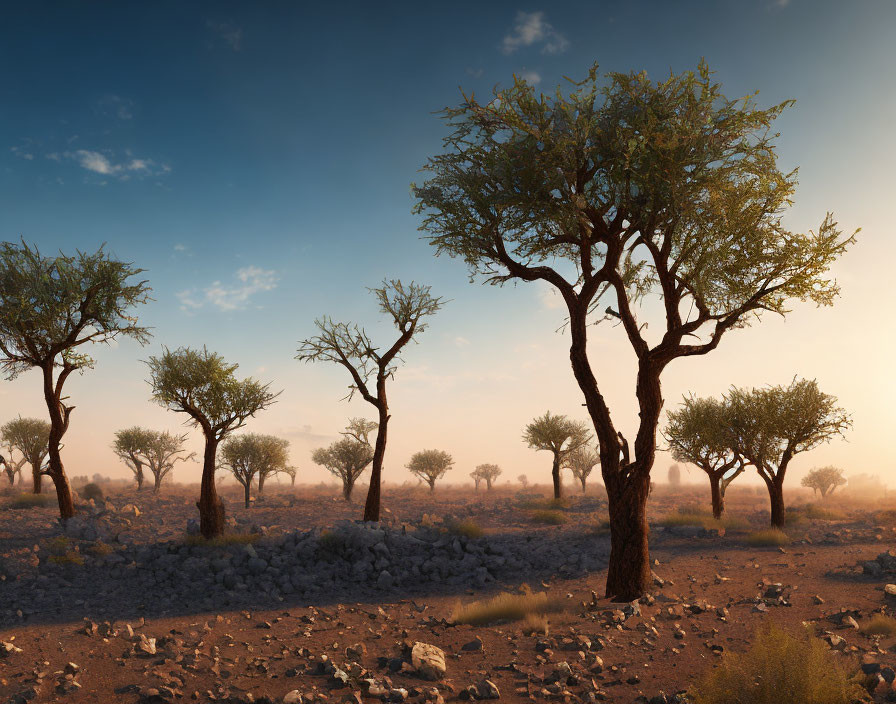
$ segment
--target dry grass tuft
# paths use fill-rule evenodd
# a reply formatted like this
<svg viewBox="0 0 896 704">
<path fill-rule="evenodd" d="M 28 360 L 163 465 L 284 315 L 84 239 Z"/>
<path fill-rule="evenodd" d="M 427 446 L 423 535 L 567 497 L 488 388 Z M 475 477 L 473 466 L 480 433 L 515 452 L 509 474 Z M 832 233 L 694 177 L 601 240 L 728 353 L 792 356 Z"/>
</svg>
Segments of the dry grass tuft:
<svg viewBox="0 0 896 704">
<path fill-rule="evenodd" d="M 200 535 L 190 535 L 185 538 L 185 544 L 191 546 L 214 547 L 222 547 L 232 545 L 251 544 L 257 542 L 261 535 L 257 533 L 230 533 L 210 539 L 207 539 Z"/>
<path fill-rule="evenodd" d="M 755 633 L 751 646 L 746 652 L 725 654 L 720 665 L 706 673 L 692 694 L 693 704 L 781 704 L 785 702 L 800 702 L 815 704 L 849 704 L 865 696 L 865 692 L 855 680 L 851 679 L 841 659 L 834 655 L 823 641 L 808 634 L 791 634 L 772 624 L 766 624 Z"/>
<path fill-rule="evenodd" d="M 806 519 L 821 520 L 845 520 L 847 517 L 846 513 L 832 508 L 823 507 L 810 503 L 803 507 L 800 512 Z"/>
<path fill-rule="evenodd" d="M 449 525 L 448 530 L 452 535 L 463 536 L 467 538 L 478 538 L 484 536 L 484 531 L 476 522 L 471 519 L 467 519 L 453 522 Z"/>
<path fill-rule="evenodd" d="M 542 614 L 530 613 L 525 616 L 522 625 L 522 633 L 527 636 L 539 635 L 543 635 L 547 636 L 549 632 L 549 623 L 547 617 Z"/>
<path fill-rule="evenodd" d="M 566 604 L 562 599 L 549 597 L 545 592 L 533 593 L 524 589 L 521 594 L 502 593 L 484 601 L 475 601 L 468 604 L 457 604 L 449 620 L 456 624 L 484 625 L 504 621 L 517 621 L 546 614 L 559 612 L 565 610 Z"/>
<path fill-rule="evenodd" d="M 790 538 L 787 534 L 780 530 L 775 528 L 770 528 L 751 533 L 747 536 L 746 541 L 749 545 L 757 547 L 778 547 L 790 544 Z"/>
<path fill-rule="evenodd" d="M 678 507 L 675 512 L 663 517 L 658 521 L 658 525 L 667 527 L 680 526 L 691 526 L 728 531 L 745 530 L 749 528 L 749 524 L 744 520 L 723 515 L 722 519 L 715 519 L 710 511 L 701 510 L 691 506 Z"/>
<path fill-rule="evenodd" d="M 882 636 L 891 637 L 896 636 L 896 618 L 891 617 L 883 614 L 877 614 L 866 622 L 862 624 L 860 629 L 863 634 L 871 636 Z"/>
<path fill-rule="evenodd" d="M 8 508 L 13 509 L 26 509 L 48 507 L 55 505 L 55 496 L 47 494 L 20 493 L 12 499 L 12 501 L 8 504 Z"/>
<path fill-rule="evenodd" d="M 567 523 L 567 517 L 562 513 L 558 511 L 548 510 L 537 510 L 530 513 L 531 520 L 536 523 L 548 525 L 561 525 Z"/>
</svg>

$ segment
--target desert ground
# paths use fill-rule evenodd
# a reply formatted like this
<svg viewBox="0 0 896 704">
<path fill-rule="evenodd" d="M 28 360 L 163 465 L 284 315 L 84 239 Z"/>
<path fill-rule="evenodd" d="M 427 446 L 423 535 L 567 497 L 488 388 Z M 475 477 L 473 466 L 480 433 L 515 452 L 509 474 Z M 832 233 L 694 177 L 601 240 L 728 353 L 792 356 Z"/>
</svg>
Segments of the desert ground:
<svg viewBox="0 0 896 704">
<path fill-rule="evenodd" d="M 158 495 L 110 483 L 103 499 L 80 501 L 78 517 L 62 529 L 53 506 L 25 506 L 17 489 L 5 489 L 0 515 L 0 702 L 430 702 L 498 698 L 507 701 L 681 702 L 689 688 L 726 653 L 746 649 L 756 628 L 769 620 L 793 630 L 806 623 L 851 668 L 861 673 L 874 701 L 896 701 L 891 685 L 896 667 L 896 629 L 874 634 L 870 619 L 896 607 L 885 586 L 896 581 L 896 558 L 886 554 L 896 538 L 896 498 L 837 495 L 815 501 L 808 490 L 789 490 L 788 545 L 754 544 L 769 518 L 767 497 L 752 486 L 731 486 L 726 501 L 726 520 L 718 524 L 707 517 L 708 487 L 658 485 L 650 498 L 651 552 L 656 580 L 650 595 L 632 604 L 609 603 L 602 594 L 609 544 L 606 501 L 598 486 L 583 495 L 571 484 L 562 503 L 550 502 L 548 487 L 436 488 L 387 485 L 384 489 L 385 520 L 374 526 L 359 523 L 364 486 L 348 505 L 335 488 L 271 486 L 251 508 L 243 508 L 239 487 L 223 485 L 231 537 L 210 546 L 193 536 L 198 486 L 172 485 Z M 490 609 L 481 604 L 502 593 L 512 594 Z M 511 614 L 505 607 L 512 602 L 526 613 Z"/>
</svg>

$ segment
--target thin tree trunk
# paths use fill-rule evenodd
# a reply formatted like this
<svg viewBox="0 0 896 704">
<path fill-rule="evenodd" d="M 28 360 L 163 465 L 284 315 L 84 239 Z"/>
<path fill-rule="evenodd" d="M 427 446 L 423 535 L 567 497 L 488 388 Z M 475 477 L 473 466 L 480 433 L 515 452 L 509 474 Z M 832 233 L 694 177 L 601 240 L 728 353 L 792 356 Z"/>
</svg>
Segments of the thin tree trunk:
<svg viewBox="0 0 896 704">
<path fill-rule="evenodd" d="M 584 495 L 586 492 L 586 484 L 587 478 L 584 476 L 580 477 L 580 478 L 582 494 Z"/>
<path fill-rule="evenodd" d="M 37 494 L 42 494 L 42 476 L 40 469 L 40 464 L 36 465 L 38 466 L 32 465 L 32 493 Z"/>
<path fill-rule="evenodd" d="M 344 480 L 343 485 L 343 497 L 346 502 L 351 502 L 351 497 L 353 489 L 353 483 Z"/>
<path fill-rule="evenodd" d="M 13 486 L 15 481 L 15 472 L 8 469 L 5 470 L 9 481 L 10 486 Z"/>
<path fill-rule="evenodd" d="M 378 379 L 378 387 L 379 411 L 377 435 L 374 450 L 370 482 L 365 505 L 363 521 L 378 522 L 380 517 L 381 489 L 381 477 L 387 437 L 387 425 L 390 417 L 388 411 L 385 394 L 385 379 Z"/>
<path fill-rule="evenodd" d="M 490 479 L 486 479 L 487 489 L 489 491 L 493 490 L 492 489 L 492 480 Z"/>
<path fill-rule="evenodd" d="M 144 475 L 142 467 L 142 464 L 136 464 L 136 473 L 137 491 L 139 491 L 143 488 L 144 480 Z"/>
<path fill-rule="evenodd" d="M 223 504 L 218 496 L 215 481 L 215 460 L 218 440 L 206 433 L 200 498 L 197 504 L 200 515 L 200 532 L 207 540 L 223 535 L 224 531 L 224 508 Z"/>
<path fill-rule="evenodd" d="M 782 530 L 785 526 L 785 508 L 783 494 L 783 482 L 775 480 L 767 483 L 769 491 L 771 511 L 771 526 Z"/>
<path fill-rule="evenodd" d="M 266 476 L 265 474 L 259 474 L 258 481 L 258 495 L 261 496 L 263 492 L 264 485 Z"/>
<path fill-rule="evenodd" d="M 555 454 L 553 459 L 552 468 L 552 475 L 553 485 L 554 499 L 561 499 L 560 463 L 560 459 L 559 456 Z"/>
<path fill-rule="evenodd" d="M 159 494 L 162 481 L 162 477 L 161 472 L 154 475 L 154 482 L 153 493 Z"/>
<path fill-rule="evenodd" d="M 50 417 L 51 425 L 48 442 L 49 474 L 53 481 L 56 489 L 61 520 L 65 521 L 75 515 L 75 511 L 71 489 L 64 470 L 60 452 L 60 444 L 62 437 L 67 429 L 69 410 L 64 410 L 57 389 L 61 394 L 61 378 L 54 390 L 53 375 L 54 366 L 50 363 L 42 368 L 44 385 L 44 394 Z M 64 375 L 69 368 L 65 368 L 60 374 Z M 39 487 L 40 482 L 36 479 L 35 484 Z"/>
<path fill-rule="evenodd" d="M 430 489 L 430 493 L 434 493 L 435 482 L 434 480 L 429 482 L 428 481 Z"/>
<path fill-rule="evenodd" d="M 250 484 L 251 480 L 248 480 L 243 484 L 244 488 L 244 498 L 245 508 L 250 508 Z"/>
<path fill-rule="evenodd" d="M 711 474 L 709 475 L 711 490 L 712 511 L 714 518 L 718 519 L 721 518 L 724 508 L 724 499 L 721 487 L 721 477 Z"/>
</svg>

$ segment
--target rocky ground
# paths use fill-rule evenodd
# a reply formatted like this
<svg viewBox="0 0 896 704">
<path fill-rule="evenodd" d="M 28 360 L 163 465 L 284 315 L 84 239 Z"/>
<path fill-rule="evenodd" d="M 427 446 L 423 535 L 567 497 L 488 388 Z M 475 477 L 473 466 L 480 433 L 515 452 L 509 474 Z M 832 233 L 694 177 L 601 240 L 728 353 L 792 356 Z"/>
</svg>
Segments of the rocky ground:
<svg viewBox="0 0 896 704">
<path fill-rule="evenodd" d="M 657 491 L 651 500 L 651 544 L 656 582 L 650 596 L 634 604 L 612 604 L 600 598 L 609 543 L 605 528 L 606 503 L 598 494 L 572 498 L 559 510 L 541 505 L 534 492 L 444 490 L 435 494 L 395 487 L 386 493 L 387 518 L 374 528 L 354 522 L 360 511 L 323 490 L 276 491 L 248 510 L 229 497 L 230 531 L 239 537 L 225 544 L 206 546 L 190 536 L 195 488 L 176 488 L 159 497 L 124 490 L 89 505 L 63 531 L 51 508 L 0 509 L 0 702 L 175 702 L 179 700 L 241 702 L 445 701 L 475 699 L 639 702 L 671 702 L 726 652 L 745 648 L 755 627 L 769 618 L 791 628 L 810 621 L 831 647 L 878 682 L 873 694 L 879 702 L 891 700 L 896 637 L 867 636 L 860 629 L 872 615 L 896 608 L 896 557 L 887 553 L 896 535 L 896 520 L 884 505 L 835 505 L 844 512 L 835 519 L 806 518 L 789 529 L 793 542 L 785 547 L 750 547 L 746 537 L 769 519 L 762 498 L 751 491 L 730 492 L 728 511 L 743 521 L 724 530 L 663 525 L 662 517 L 684 505 L 706 500 L 701 490 Z M 533 632 L 516 621 L 480 626 L 454 625 L 451 616 L 458 604 L 521 588 L 546 593 L 559 610 L 548 615 L 548 633 Z"/>
</svg>

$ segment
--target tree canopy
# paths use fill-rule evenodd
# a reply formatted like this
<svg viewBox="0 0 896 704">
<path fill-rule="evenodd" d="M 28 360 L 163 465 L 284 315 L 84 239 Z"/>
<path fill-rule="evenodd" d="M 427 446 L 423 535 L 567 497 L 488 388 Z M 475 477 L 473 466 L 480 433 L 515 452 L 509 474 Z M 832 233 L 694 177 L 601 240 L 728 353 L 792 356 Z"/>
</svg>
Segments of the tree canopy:
<svg viewBox="0 0 896 704">
<path fill-rule="evenodd" d="M 548 410 L 544 415 L 536 418 L 526 426 L 523 437 L 531 449 L 550 451 L 561 460 L 565 459 L 569 454 L 587 444 L 591 439 L 591 433 L 586 423 L 569 419 L 564 415 L 552 415 Z"/>
<path fill-rule="evenodd" d="M 42 419 L 30 418 L 23 418 L 21 416 L 4 424 L 0 430 L 0 435 L 4 444 L 19 451 L 32 468 L 33 493 L 40 493 L 44 461 L 49 451 L 49 438 L 51 427 L 50 423 Z"/>
<path fill-rule="evenodd" d="M 325 448 L 318 448 L 312 452 L 312 461 L 316 464 L 322 466 L 329 472 L 341 480 L 343 487 L 343 495 L 346 501 L 350 501 L 353 488 L 357 480 L 371 463 L 373 459 L 373 449 L 369 443 L 357 440 L 353 437 L 344 437 Z"/>
<path fill-rule="evenodd" d="M 186 454 L 184 446 L 187 439 L 187 434 L 174 434 L 167 431 L 151 431 L 143 451 L 143 456 L 154 478 L 154 492 L 159 492 L 163 481 L 169 476 L 177 462 L 191 461 L 195 456 L 195 452 Z"/>
<path fill-rule="evenodd" d="M 487 489 L 491 489 L 494 482 L 502 473 L 502 469 L 497 464 L 485 463 L 477 466 L 474 472 L 475 475 L 486 482 Z"/>
<path fill-rule="evenodd" d="M 565 464 L 571 471 L 573 475 L 581 484 L 583 494 L 586 490 L 587 480 L 594 468 L 600 465 L 600 454 L 596 449 L 588 445 L 582 445 L 569 452 L 565 460 Z"/>
<path fill-rule="evenodd" d="M 145 456 L 154 432 L 144 428 L 135 426 L 117 431 L 112 446 L 112 448 L 118 458 L 119 457 L 134 474 L 138 485 L 138 489 L 142 488 L 144 478 L 143 467 L 147 463 Z"/>
<path fill-rule="evenodd" d="M 250 491 L 253 479 L 263 483 L 264 478 L 285 470 L 289 463 L 289 441 L 271 435 L 244 433 L 226 438 L 220 447 L 220 467 L 230 472 L 244 488 L 246 506 L 250 506 Z"/>
<path fill-rule="evenodd" d="M 845 470 L 831 465 L 818 468 L 813 468 L 801 481 L 802 486 L 813 489 L 813 493 L 821 492 L 822 499 L 834 491 L 838 487 L 847 484 L 847 480 L 843 475 Z"/>
<path fill-rule="evenodd" d="M 444 451 L 431 449 L 415 452 L 406 466 L 412 474 L 428 484 L 433 492 L 436 481 L 447 473 L 455 463 L 452 456 Z"/>
</svg>

